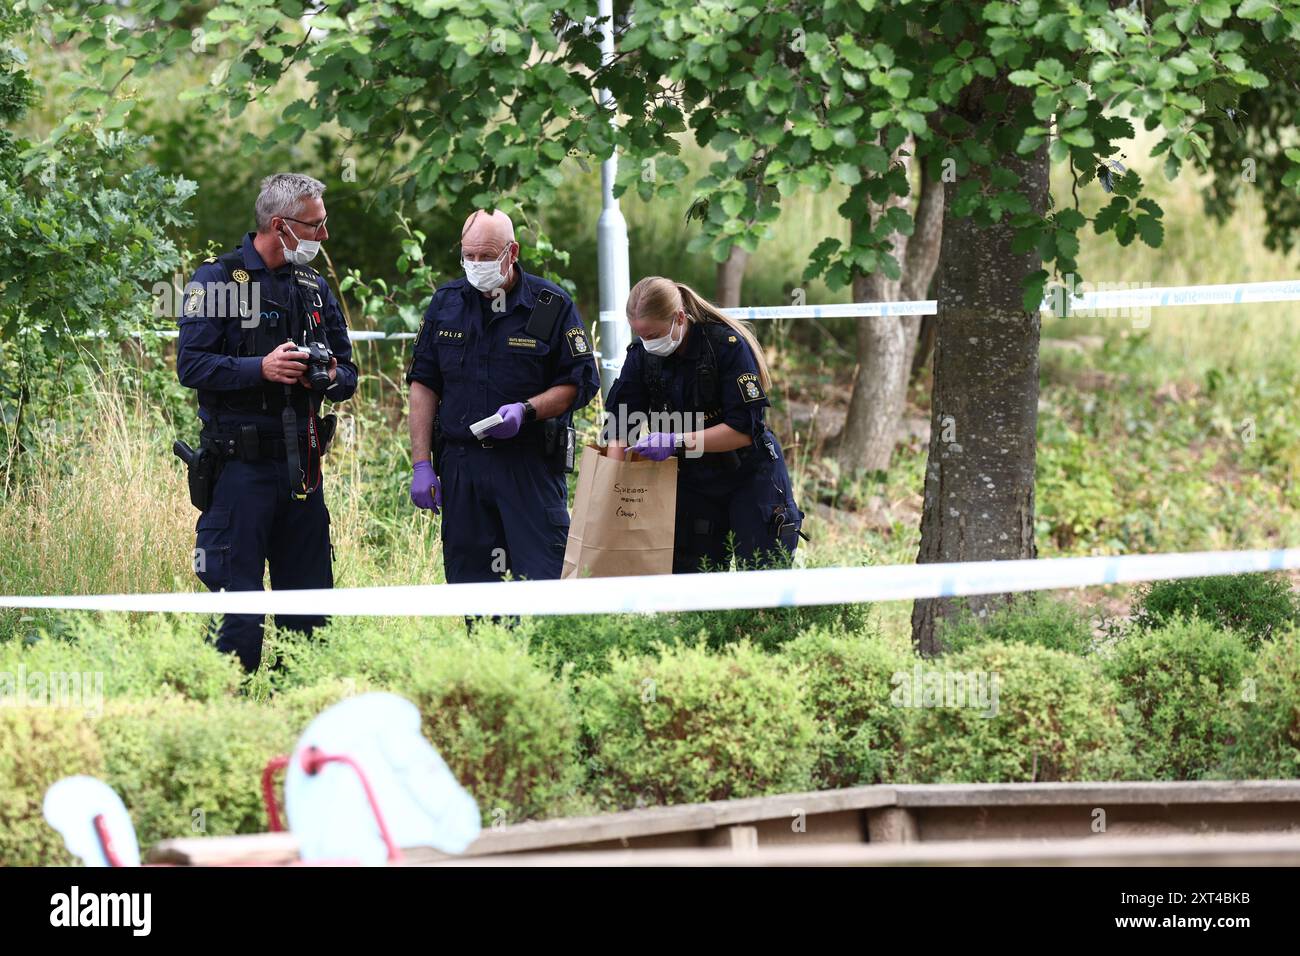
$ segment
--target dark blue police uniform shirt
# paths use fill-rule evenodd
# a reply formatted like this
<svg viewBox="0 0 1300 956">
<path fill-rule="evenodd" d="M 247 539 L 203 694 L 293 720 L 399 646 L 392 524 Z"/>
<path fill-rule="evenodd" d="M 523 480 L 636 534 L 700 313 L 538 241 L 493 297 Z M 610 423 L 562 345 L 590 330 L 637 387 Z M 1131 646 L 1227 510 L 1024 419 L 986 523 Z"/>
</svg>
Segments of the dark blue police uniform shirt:
<svg viewBox="0 0 1300 956">
<path fill-rule="evenodd" d="M 722 407 L 716 407 L 714 396 L 700 396 L 705 416 L 703 426 L 708 428 L 723 422 L 742 434 L 754 435 L 770 402 L 762 387 L 755 358 L 747 342 L 733 331 L 727 330 L 716 347 L 717 378 Z M 633 413 L 649 413 L 650 397 L 644 383 L 643 370 L 647 353 L 639 339 L 635 339 L 626 352 L 620 375 L 609 391 L 605 405 L 607 414 L 613 418 L 608 435 L 626 444 L 629 437 L 618 428 Z M 701 350 L 708 347 L 703 330 L 693 323 L 688 339 L 671 355 L 662 360 L 670 411 L 685 410 L 687 385 L 695 376 Z M 678 423 L 673 430 L 680 430 L 685 423 Z"/>
<path fill-rule="evenodd" d="M 423 319 L 406 380 L 424 385 L 439 395 L 439 415 L 444 437 L 453 441 L 474 441 L 469 425 L 495 413 L 503 405 L 525 401 L 559 384 L 577 385 L 577 394 L 570 411 L 584 407 L 600 389 L 591 341 L 575 305 L 565 290 L 543 278 L 527 273 L 516 263 L 516 283 L 506 294 L 503 312 L 492 312 L 493 297 L 483 295 L 462 276 L 437 288 Z M 539 293 L 545 288 L 561 298 L 562 307 L 546 342 L 528 334 L 525 329 Z"/>
<path fill-rule="evenodd" d="M 186 286 L 179 322 L 177 373 L 182 386 L 200 390 L 199 417 L 205 422 L 211 422 L 215 409 L 208 406 L 212 398 L 202 393 L 248 389 L 266 384 L 261 373 L 262 356 L 236 356 L 244 331 L 238 310 L 218 301 L 223 297 L 205 293 L 198 299 L 192 299 L 194 289 L 207 290 L 212 283 L 223 284 L 233 281 L 220 262 L 204 262 Z M 343 313 L 327 282 L 318 275 L 311 279 L 304 269 L 287 264 L 269 271 L 253 244 L 254 233 L 246 234 L 240 250 L 249 281 L 259 283 L 261 321 L 278 323 L 281 342 L 290 337 L 301 343 L 302 324 L 293 313 L 299 301 L 311 311 L 319 311 L 329 345 L 338 361 L 335 382 L 323 394 L 334 402 L 348 400 L 356 391 L 358 370 L 351 360 L 351 346 Z M 222 423 L 254 423 L 271 428 L 279 427 L 280 417 L 220 411 Z M 303 391 L 303 386 L 293 385 L 294 390 Z"/>
</svg>

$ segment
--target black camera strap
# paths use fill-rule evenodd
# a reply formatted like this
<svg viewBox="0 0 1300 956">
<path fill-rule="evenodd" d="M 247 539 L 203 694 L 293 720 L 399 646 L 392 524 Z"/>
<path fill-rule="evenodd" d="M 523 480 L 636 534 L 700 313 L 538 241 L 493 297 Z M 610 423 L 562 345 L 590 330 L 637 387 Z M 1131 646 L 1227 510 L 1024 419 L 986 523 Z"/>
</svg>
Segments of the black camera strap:
<svg viewBox="0 0 1300 956">
<path fill-rule="evenodd" d="M 285 404 L 281 414 L 290 494 L 293 499 L 301 501 L 318 488 L 322 477 L 320 440 L 315 395 L 309 389 L 307 395 L 307 459 L 305 468 L 300 455 L 297 425 L 297 415 L 292 402 L 292 385 L 285 385 Z M 301 345 L 306 346 L 311 341 L 328 346 L 324 334 L 321 310 L 322 299 L 317 291 L 314 304 L 306 302 L 295 270 L 290 282 L 291 295 L 298 307 L 296 311 L 301 325 Z M 314 466 L 314 478 L 311 472 Z"/>
</svg>

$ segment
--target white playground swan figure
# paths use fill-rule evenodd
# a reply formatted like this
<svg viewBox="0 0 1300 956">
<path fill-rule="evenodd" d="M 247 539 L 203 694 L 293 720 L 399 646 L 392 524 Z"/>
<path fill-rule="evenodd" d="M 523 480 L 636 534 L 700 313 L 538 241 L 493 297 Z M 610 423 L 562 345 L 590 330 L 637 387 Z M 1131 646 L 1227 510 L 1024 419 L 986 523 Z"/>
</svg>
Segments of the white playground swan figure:
<svg viewBox="0 0 1300 956">
<path fill-rule="evenodd" d="M 59 780 L 47 789 L 43 802 L 43 816 L 50 825 L 61 834 L 68 850 L 89 867 L 140 866 L 140 853 L 134 826 L 122 801 L 112 788 L 98 779 L 88 776 L 73 776 Z"/>
<path fill-rule="evenodd" d="M 353 859 L 369 865 L 395 860 L 394 847 L 430 846 L 448 853 L 462 853 L 478 836 L 481 829 L 480 811 L 472 796 L 459 784 L 439 754 L 421 734 L 419 710 L 410 702 L 391 693 L 369 693 L 342 701 L 320 714 L 304 732 L 289 762 L 285 784 L 286 815 L 304 861 Z M 365 781 L 367 781 L 379 814 L 373 812 Z"/>
<path fill-rule="evenodd" d="M 290 829 L 298 842 L 301 861 L 374 864 L 399 861 L 401 847 L 430 846 L 448 853 L 461 853 L 480 835 L 480 809 L 420 731 L 420 712 L 411 702 L 391 693 L 370 693 L 339 702 L 316 717 L 300 738 L 291 757 L 272 761 L 271 767 L 287 765 L 285 804 Z M 140 866 L 140 853 L 134 826 L 120 798 L 108 785 L 90 776 L 74 776 L 58 781 L 47 789 L 43 807 L 45 819 L 62 835 L 69 851 L 91 866 Z M 275 828 L 275 806 L 268 803 Z"/>
</svg>

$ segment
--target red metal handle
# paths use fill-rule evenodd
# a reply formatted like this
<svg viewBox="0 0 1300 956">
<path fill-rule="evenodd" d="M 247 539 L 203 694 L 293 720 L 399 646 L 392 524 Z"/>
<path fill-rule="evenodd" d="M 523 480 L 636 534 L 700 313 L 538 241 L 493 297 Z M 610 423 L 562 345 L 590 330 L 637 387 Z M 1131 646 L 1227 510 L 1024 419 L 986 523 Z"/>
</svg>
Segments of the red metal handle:
<svg viewBox="0 0 1300 956">
<path fill-rule="evenodd" d="M 262 791 L 268 818 L 269 832 L 282 832 L 283 828 L 274 792 L 274 775 L 277 771 L 286 768 L 290 761 L 290 757 L 286 755 L 281 755 L 272 758 L 265 767 L 262 774 Z"/>
<path fill-rule="evenodd" d="M 335 762 L 347 764 L 356 772 L 362 784 L 387 850 L 389 863 L 399 863 L 402 858 L 401 852 L 392 839 L 368 779 L 360 765 L 349 755 L 329 755 L 323 753 L 315 746 L 307 748 L 303 753 L 302 760 L 303 769 L 310 775 L 314 775 L 327 763 Z"/>
<path fill-rule="evenodd" d="M 92 820 L 96 834 L 107 861 L 110 867 L 118 868 L 123 866 L 113 847 L 110 834 L 109 834 L 104 814 L 97 814 Z"/>
</svg>

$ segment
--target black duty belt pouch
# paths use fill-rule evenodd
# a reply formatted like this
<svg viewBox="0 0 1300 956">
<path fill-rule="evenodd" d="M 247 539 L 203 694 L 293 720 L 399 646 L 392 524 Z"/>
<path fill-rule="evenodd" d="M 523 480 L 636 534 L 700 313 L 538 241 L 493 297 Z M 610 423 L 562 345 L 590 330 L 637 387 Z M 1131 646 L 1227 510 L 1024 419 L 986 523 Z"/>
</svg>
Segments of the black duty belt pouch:
<svg viewBox="0 0 1300 956">
<path fill-rule="evenodd" d="M 553 418 L 542 421 L 542 452 L 549 469 L 556 474 L 568 474 L 574 470 L 576 432 L 573 427 L 564 424 L 558 419 Z"/>
<path fill-rule="evenodd" d="M 261 456 L 261 445 L 259 433 L 256 425 L 250 424 L 240 425 L 237 435 L 237 451 L 236 455 L 241 461 L 252 462 L 260 460 Z"/>
</svg>

